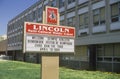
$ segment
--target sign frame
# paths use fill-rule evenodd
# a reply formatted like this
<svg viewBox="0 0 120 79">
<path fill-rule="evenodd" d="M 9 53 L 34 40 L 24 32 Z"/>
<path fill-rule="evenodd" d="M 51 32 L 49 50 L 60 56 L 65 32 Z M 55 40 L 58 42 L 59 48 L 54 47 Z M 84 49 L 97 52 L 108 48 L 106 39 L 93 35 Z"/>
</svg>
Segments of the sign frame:
<svg viewBox="0 0 120 79">
<path fill-rule="evenodd" d="M 73 27 L 67 27 L 65 26 L 66 28 L 70 28 L 74 29 L 74 36 L 69 36 L 71 37 L 67 36 L 59 36 L 55 35 L 41 34 L 28 33 L 26 32 L 27 28 L 26 30 L 26 25 L 27 23 L 32 24 L 41 24 L 41 23 L 25 22 L 24 25 L 24 42 L 23 46 L 24 44 L 23 49 L 24 54 L 26 52 L 26 53 L 29 52 L 44 53 L 57 53 L 55 54 L 62 53 L 67 54 L 67 53 L 71 54 L 75 53 L 75 40 L 74 41 L 75 35 L 75 28 Z M 60 52 L 53 51 L 55 52 L 51 51 L 26 51 L 26 44 L 27 42 L 26 43 L 27 39 L 26 40 L 27 36 L 39 36 L 37 37 L 41 36 L 48 37 L 61 38 L 65 38 L 74 40 L 73 47 L 74 45 L 73 49 L 74 47 L 73 51 L 74 50 L 73 52 L 69 52 L 71 51 L 67 52 L 63 52 L 59 51 Z M 56 26 L 57 27 L 56 25 L 50 25 L 52 28 L 52 26 Z M 44 25 L 49 25 L 47 24 L 42 24 Z M 62 25 L 61 27 L 63 27 Z"/>
</svg>

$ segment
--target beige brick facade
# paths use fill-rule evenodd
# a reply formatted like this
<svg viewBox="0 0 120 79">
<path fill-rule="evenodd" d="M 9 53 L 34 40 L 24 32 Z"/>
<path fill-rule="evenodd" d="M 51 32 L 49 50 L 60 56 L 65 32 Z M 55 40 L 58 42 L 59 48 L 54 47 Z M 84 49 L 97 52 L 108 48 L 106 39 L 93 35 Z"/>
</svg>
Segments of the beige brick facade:
<svg viewBox="0 0 120 79">
<path fill-rule="evenodd" d="M 0 42 L 0 54 L 2 52 L 6 52 L 7 46 L 7 40 L 3 40 L 1 41 Z"/>
</svg>

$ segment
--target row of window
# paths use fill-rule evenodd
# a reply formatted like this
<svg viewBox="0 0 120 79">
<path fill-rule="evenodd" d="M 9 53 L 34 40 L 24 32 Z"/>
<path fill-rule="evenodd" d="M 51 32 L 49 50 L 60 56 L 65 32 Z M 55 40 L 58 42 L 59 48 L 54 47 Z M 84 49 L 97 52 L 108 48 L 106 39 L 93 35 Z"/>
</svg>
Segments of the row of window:
<svg viewBox="0 0 120 79">
<path fill-rule="evenodd" d="M 59 0 L 59 8 L 60 8 L 65 6 L 65 0 Z M 68 4 L 70 4 L 76 1 L 77 0 L 68 0 L 67 3 Z"/>
<path fill-rule="evenodd" d="M 93 26 L 97 26 L 102 25 L 106 23 L 105 19 L 105 15 L 106 11 L 105 13 L 105 7 L 103 7 L 93 10 Z M 111 10 L 110 9 L 111 13 L 111 22 L 116 22 L 120 21 L 120 3 L 114 3 L 116 4 L 112 4 L 110 8 Z M 89 15 L 87 11 L 86 13 L 80 14 L 79 17 L 79 28 L 82 29 L 83 28 L 87 28 L 89 24 Z M 67 19 L 67 25 L 71 26 L 75 26 L 75 22 L 76 24 L 75 20 L 76 22 L 75 17 L 75 16 Z M 65 21 L 63 20 L 61 20 L 60 23 L 61 25 L 65 25 Z"/>
<path fill-rule="evenodd" d="M 74 0 L 68 0 L 68 4 L 70 4 L 76 1 Z"/>
<path fill-rule="evenodd" d="M 65 5 L 65 0 L 59 0 L 59 8 L 66 6 Z M 68 4 L 72 4 L 71 3 L 75 2 L 75 0 L 68 0 Z"/>
<path fill-rule="evenodd" d="M 38 20 L 42 15 L 42 7 L 39 8 L 35 10 L 36 11 L 31 12 L 22 18 L 23 19 L 17 20 L 18 21 L 11 24 L 9 24 L 8 29 L 8 34 L 15 33 L 13 32 L 18 32 L 23 30 L 24 21 L 29 21 Z M 86 13 L 80 14 L 79 17 L 77 17 L 78 18 L 79 18 L 78 22 L 76 22 L 76 17 L 74 17 L 76 16 L 71 17 L 66 19 L 67 20 L 67 24 L 68 26 L 72 26 L 75 27 L 76 23 L 80 23 L 79 24 L 79 28 L 81 29 L 83 28 L 87 28 L 89 24 L 89 15 L 87 11 Z M 93 24 L 94 26 L 98 26 L 104 24 L 105 24 L 105 12 L 106 14 L 105 9 L 105 7 L 101 7 L 101 8 L 96 9 L 92 11 L 93 13 Z M 110 15 L 111 13 L 111 22 L 116 22 L 120 20 L 120 3 L 114 3 L 116 4 L 112 4 L 110 8 L 111 8 L 110 12 L 111 11 Z M 60 21 L 61 26 L 62 25 L 66 25 L 65 20 L 65 19 L 64 19 Z M 61 3 L 64 3 L 65 0 L 58 0 L 62 2 Z M 68 0 L 70 2 L 68 3 L 73 2 L 75 1 L 73 0 Z M 11 39 L 14 41 L 20 37 L 16 38 L 15 40 Z M 53 0 L 54 3 L 56 0 Z M 64 4 L 60 4 L 62 5 Z"/>
<path fill-rule="evenodd" d="M 9 32 L 13 32 L 13 29 L 18 29 L 16 28 L 20 27 L 24 25 L 24 21 L 31 21 L 32 22 L 33 21 L 38 22 L 42 22 L 42 13 L 43 9 L 42 11 L 43 7 L 41 6 L 40 8 L 36 8 L 36 10 L 32 11 L 32 10 L 28 12 L 28 13 L 24 15 L 25 16 L 18 19 L 20 20 L 15 20 L 13 24 L 13 22 L 9 23 L 8 32 L 9 34 Z M 56 6 L 56 0 L 52 0 L 51 5 L 52 6 Z M 46 4 L 43 6 L 47 5 L 49 4 Z M 61 1 L 62 0 L 60 0 L 60 1 Z M 17 24 L 16 25 L 16 23 L 17 23 Z M 22 25 L 21 26 L 21 24 L 22 24 Z"/>
<path fill-rule="evenodd" d="M 97 62 L 112 62 L 117 63 L 115 62 L 119 63 L 118 62 L 120 63 L 120 57 L 113 57 L 115 58 L 111 57 L 98 57 L 97 60 Z"/>
<path fill-rule="evenodd" d="M 42 9 L 44 8 L 41 7 L 39 8 L 36 9 L 36 10 L 29 13 L 25 16 L 24 15 L 24 20 L 27 21 L 40 21 L 39 18 L 41 18 L 42 14 Z M 94 13 L 94 25 L 102 24 L 106 22 L 105 21 L 104 19 L 105 19 L 104 15 L 105 16 L 104 12 L 105 14 L 105 8 L 101 8 L 100 10 L 95 10 Z M 111 12 L 112 15 L 113 20 L 112 18 L 112 20 L 113 22 L 118 20 L 117 16 L 119 13 L 119 9 L 118 11 L 119 4 L 118 3 L 114 4 L 111 8 L 112 8 L 112 14 Z M 65 0 L 59 0 L 59 6 L 60 8 L 65 5 Z M 51 4 L 52 6 L 56 6 L 57 4 L 56 5 L 57 1 L 56 0 L 52 0 Z M 68 0 L 68 4 L 75 2 L 75 0 Z M 102 22 L 98 22 L 99 18 L 101 21 Z M 85 18 L 87 18 L 86 16 Z M 81 24 L 80 25 L 81 27 Z"/>
<path fill-rule="evenodd" d="M 107 56 L 117 56 L 115 57 L 120 56 L 120 52 L 119 54 L 120 48 L 120 44 L 119 43 L 117 44 L 113 44 L 99 45 L 98 44 L 97 49 L 96 52 L 97 50 L 97 55 L 98 57 Z"/>
<path fill-rule="evenodd" d="M 36 9 L 35 10 L 31 10 L 26 13 L 24 13 L 24 15 L 10 22 L 10 23 L 8 24 L 13 26 L 13 24 L 16 26 L 14 23 L 23 24 L 24 24 L 24 21 L 34 21 L 39 22 L 43 19 L 40 20 L 41 17 L 42 19 L 42 15 L 43 9 L 42 11 L 43 7 L 42 6 L 40 7 L 36 7 Z M 49 5 L 47 4 L 43 6 Z"/>
<path fill-rule="evenodd" d="M 18 43 L 14 43 L 8 44 L 8 47 L 13 47 L 22 46 L 22 42 L 16 42 Z M 19 47 L 19 49 L 20 49 L 20 48 Z"/>
<path fill-rule="evenodd" d="M 100 25 L 105 24 L 105 7 L 100 8 L 95 10 L 93 10 L 93 25 L 96 26 Z M 79 15 L 79 25 L 80 29 L 85 28 L 87 28 L 89 23 L 89 15 L 87 11 L 86 13 Z"/>
<path fill-rule="evenodd" d="M 8 36 L 12 34 L 18 33 L 23 31 L 23 26 L 15 26 L 13 25 L 12 27 L 12 25 L 8 27 Z"/>
<path fill-rule="evenodd" d="M 22 39 L 22 34 L 18 34 L 20 35 L 17 35 L 13 37 L 9 37 L 8 40 L 8 44 L 17 43 L 18 42 L 22 42 L 23 38 Z"/>
<path fill-rule="evenodd" d="M 97 61 L 106 61 L 113 62 L 111 61 L 120 62 L 120 52 L 119 54 L 120 48 L 120 44 L 119 43 L 117 44 L 109 44 L 103 45 L 99 45 L 95 48 L 98 48 L 96 49 L 97 55 Z"/>
</svg>

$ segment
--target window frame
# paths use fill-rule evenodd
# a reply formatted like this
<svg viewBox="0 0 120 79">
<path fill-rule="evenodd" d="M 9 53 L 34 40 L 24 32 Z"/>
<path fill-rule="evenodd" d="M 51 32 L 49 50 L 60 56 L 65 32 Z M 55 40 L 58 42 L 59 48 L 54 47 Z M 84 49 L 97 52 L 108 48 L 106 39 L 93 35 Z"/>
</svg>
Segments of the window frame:
<svg viewBox="0 0 120 79">
<path fill-rule="evenodd" d="M 89 21 L 88 12 L 86 12 L 84 13 L 79 15 L 79 29 L 88 28 Z M 83 20 L 83 24 L 81 24 L 80 19 L 81 16 Z M 87 21 L 88 19 L 88 23 L 86 23 Z"/>
<path fill-rule="evenodd" d="M 116 3 L 110 5 L 111 13 L 111 23 L 112 23 L 120 21 L 120 2 Z M 117 5 L 117 8 L 118 14 L 114 15 L 112 15 L 112 6 L 115 6 L 113 5 Z M 113 10 L 114 10 L 114 9 L 113 8 Z M 115 13 L 115 12 L 114 11 L 114 13 Z"/>
<path fill-rule="evenodd" d="M 51 6 L 54 7 L 58 4 L 56 3 L 57 1 L 58 0 L 53 0 L 51 3 Z"/>
<path fill-rule="evenodd" d="M 93 24 L 94 26 L 105 25 L 106 22 L 105 19 L 106 14 L 105 16 L 106 11 L 105 13 L 105 7 L 100 7 L 102 8 L 98 8 L 93 10 Z M 101 17 L 102 9 L 104 9 L 103 13 L 104 11 L 104 16 L 103 14 L 104 18 L 103 21 Z M 96 22 L 94 19 L 98 19 Z M 95 13 L 95 11 L 96 11 L 96 12 Z M 96 17 L 97 18 L 95 18 L 95 17 Z"/>
<path fill-rule="evenodd" d="M 76 1 L 77 0 L 68 0 L 68 4 L 70 4 Z"/>
<path fill-rule="evenodd" d="M 67 25 L 73 27 L 75 27 L 75 16 L 68 18 L 67 19 Z M 71 20 L 71 21 L 70 22 L 70 20 Z"/>
<path fill-rule="evenodd" d="M 37 10 L 38 14 L 38 18 L 42 17 L 42 7 L 38 8 L 38 12 Z"/>
<path fill-rule="evenodd" d="M 65 0 L 59 0 L 59 8 L 61 8 L 65 6 Z"/>
<path fill-rule="evenodd" d="M 61 20 L 60 23 L 60 25 L 65 25 L 65 20 Z"/>
</svg>

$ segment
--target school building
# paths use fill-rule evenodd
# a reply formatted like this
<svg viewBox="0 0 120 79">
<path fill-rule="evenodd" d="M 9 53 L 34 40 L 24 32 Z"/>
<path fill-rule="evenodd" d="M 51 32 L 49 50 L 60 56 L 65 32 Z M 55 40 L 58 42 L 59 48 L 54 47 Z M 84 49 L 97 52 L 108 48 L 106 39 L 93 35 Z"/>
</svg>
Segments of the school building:
<svg viewBox="0 0 120 79">
<path fill-rule="evenodd" d="M 7 33 L 7 55 L 12 56 L 14 60 L 18 60 L 30 62 L 34 62 L 39 63 L 40 61 L 40 54 L 38 53 L 23 53 L 22 48 L 23 50 L 23 32 L 24 22 L 33 22 L 42 23 L 42 13 L 45 6 L 47 5 L 60 8 L 59 9 L 60 17 L 60 25 L 76 27 L 75 49 L 75 53 L 74 55 L 60 54 L 60 65 L 69 67 L 77 69 L 96 70 L 106 71 L 115 72 L 120 72 L 120 22 L 120 0 L 39 0 L 39 1 L 32 5 L 21 13 L 16 16 L 8 22 Z"/>
</svg>

